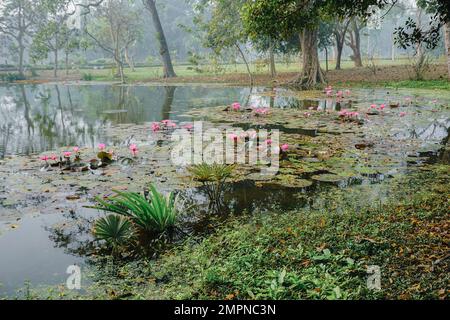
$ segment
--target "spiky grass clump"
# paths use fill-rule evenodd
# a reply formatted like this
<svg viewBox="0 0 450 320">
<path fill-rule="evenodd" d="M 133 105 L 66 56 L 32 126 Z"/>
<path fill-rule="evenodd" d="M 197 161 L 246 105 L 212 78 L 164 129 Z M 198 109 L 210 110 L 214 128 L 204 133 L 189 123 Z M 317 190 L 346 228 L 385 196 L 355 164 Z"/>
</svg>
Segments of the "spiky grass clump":
<svg viewBox="0 0 450 320">
<path fill-rule="evenodd" d="M 193 165 L 188 168 L 188 170 L 191 174 L 193 179 L 202 183 L 204 187 L 210 201 L 209 203 L 209 207 L 213 212 L 218 213 L 224 208 L 223 198 L 223 194 L 225 189 L 225 183 L 227 179 L 231 177 L 235 167 L 235 165 L 230 165 L 214 163 L 212 164 L 203 163 L 201 164 Z"/>
<path fill-rule="evenodd" d="M 91 207 L 96 209 L 115 213 L 127 217 L 139 228 L 147 232 L 152 232 L 160 233 L 175 225 L 177 219 L 178 213 L 176 206 L 176 199 L 173 193 L 170 193 L 166 196 L 158 192 L 154 186 L 150 185 L 148 196 L 133 192 L 121 192 L 116 190 L 112 190 L 117 194 L 105 200 L 99 198 L 95 198 L 99 205 Z"/>
<path fill-rule="evenodd" d="M 214 163 L 213 164 L 201 163 L 202 164 L 193 165 L 187 169 L 193 177 L 193 179 L 202 182 L 219 182 L 224 181 L 231 176 L 234 169 L 234 165 L 229 165 Z"/>
<path fill-rule="evenodd" d="M 99 240 L 104 240 L 114 251 L 128 244 L 133 238 L 135 234 L 133 225 L 128 218 L 114 214 L 110 214 L 97 220 L 94 226 L 94 233 L 95 237 Z"/>
</svg>

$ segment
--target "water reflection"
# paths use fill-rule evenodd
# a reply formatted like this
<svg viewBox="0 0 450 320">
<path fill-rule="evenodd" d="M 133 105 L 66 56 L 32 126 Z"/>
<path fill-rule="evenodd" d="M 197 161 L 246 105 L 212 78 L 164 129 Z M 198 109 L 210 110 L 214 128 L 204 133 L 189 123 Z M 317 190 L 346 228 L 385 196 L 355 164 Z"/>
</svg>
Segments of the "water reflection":
<svg viewBox="0 0 450 320">
<path fill-rule="evenodd" d="M 99 142 L 114 143 L 106 140 L 105 129 L 116 124 L 132 123 L 139 124 L 171 118 L 176 119 L 179 114 L 193 107 L 206 107 L 229 104 L 237 100 L 242 104 L 256 106 L 287 106 L 295 103 L 296 98 L 268 95 L 265 88 L 249 88 L 194 86 L 122 86 L 100 85 L 79 86 L 71 85 L 11 85 L 9 86 L 0 86 L 0 159 L 7 154 L 30 154 L 72 145 L 87 146 L 94 146 Z"/>
</svg>

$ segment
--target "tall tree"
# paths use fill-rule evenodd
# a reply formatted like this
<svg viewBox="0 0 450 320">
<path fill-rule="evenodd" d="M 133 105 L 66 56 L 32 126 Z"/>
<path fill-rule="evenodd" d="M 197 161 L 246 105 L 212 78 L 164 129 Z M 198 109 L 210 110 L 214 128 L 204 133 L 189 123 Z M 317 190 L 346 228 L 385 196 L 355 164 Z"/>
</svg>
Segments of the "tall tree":
<svg viewBox="0 0 450 320">
<path fill-rule="evenodd" d="M 417 0 L 417 5 L 428 13 L 432 14 L 432 18 L 427 27 L 424 27 L 409 17 L 404 26 L 401 26 L 395 29 L 395 41 L 399 47 L 405 49 L 408 47 L 417 47 L 417 43 L 423 45 L 429 49 L 435 48 L 438 44 L 441 37 L 441 29 L 444 29 L 444 35 L 447 54 L 448 78 L 450 81 L 450 6 L 448 0 Z"/>
<path fill-rule="evenodd" d="M 248 40 L 248 35 L 243 28 L 242 18 L 240 14 L 240 9 L 249 0 L 201 0 L 195 2 L 195 8 L 198 13 L 195 19 L 195 23 L 203 33 L 203 45 L 213 50 L 215 54 L 222 55 L 231 50 L 237 53 L 244 63 L 249 77 L 250 83 L 253 83 L 253 77 L 245 50 L 244 46 Z M 261 37 L 257 45 L 260 50 L 263 46 L 265 50 L 270 48 L 270 37 Z"/>
<path fill-rule="evenodd" d="M 357 17 L 351 18 L 351 20 L 348 32 L 346 38 L 346 44 L 352 49 L 353 53 L 350 57 L 352 61 L 353 60 L 355 67 L 362 67 L 361 46 L 361 31 L 364 27 L 363 23 Z"/>
<path fill-rule="evenodd" d="M 320 67 L 318 53 L 318 27 L 320 22 L 324 15 L 341 17 L 345 16 L 362 15 L 370 15 L 368 10 L 371 5 L 382 6 L 386 4 L 388 0 L 362 0 L 357 2 L 353 1 L 339 0 L 322 1 L 306 0 L 255 0 L 248 2 L 243 8 L 245 27 L 252 37 L 267 36 L 274 38 L 284 38 L 297 33 L 300 37 L 302 56 L 302 67 L 300 75 L 294 82 L 295 85 L 305 88 L 309 88 L 314 87 L 325 82 L 325 77 L 323 72 Z"/>
<path fill-rule="evenodd" d="M 164 31 L 159 17 L 158 10 L 156 4 L 156 0 L 143 0 L 146 8 L 150 11 L 154 27 L 156 33 L 156 37 L 160 47 L 160 54 L 162 59 L 163 65 L 163 74 L 165 78 L 177 77 L 174 70 L 169 49 Z"/>
<path fill-rule="evenodd" d="M 341 63 L 342 53 L 345 41 L 345 39 L 348 27 L 351 19 L 347 18 L 344 18 L 336 17 L 334 22 L 333 25 L 333 34 L 335 39 L 336 47 L 336 64 L 335 69 L 340 71 L 341 67 Z"/>
<path fill-rule="evenodd" d="M 68 25 L 68 18 L 75 14 L 76 9 L 71 0 L 38 0 L 37 3 L 38 4 L 39 20 L 36 33 L 34 37 L 31 49 L 34 60 L 41 60 L 47 57 L 50 52 L 53 54 L 54 62 L 54 77 L 56 78 L 58 74 L 59 62 L 59 51 L 63 49 L 73 34 Z"/>
<path fill-rule="evenodd" d="M 24 72 L 24 56 L 27 45 L 27 41 L 31 37 L 35 21 L 34 17 L 35 15 L 35 1 L 31 0 L 3 0 L 0 9 L 0 33 L 2 33 L 14 41 L 18 50 L 18 71 L 22 76 Z"/>
<path fill-rule="evenodd" d="M 92 17 L 95 17 L 90 22 L 85 24 L 85 29 L 84 31 L 94 44 L 98 45 L 101 49 L 110 54 L 116 64 L 118 73 L 122 83 L 125 83 L 124 64 L 126 59 L 125 54 L 132 44 L 137 42 L 141 34 L 140 30 L 142 25 L 138 11 L 128 0 L 114 0 L 112 1 L 106 1 L 93 9 Z"/>
</svg>

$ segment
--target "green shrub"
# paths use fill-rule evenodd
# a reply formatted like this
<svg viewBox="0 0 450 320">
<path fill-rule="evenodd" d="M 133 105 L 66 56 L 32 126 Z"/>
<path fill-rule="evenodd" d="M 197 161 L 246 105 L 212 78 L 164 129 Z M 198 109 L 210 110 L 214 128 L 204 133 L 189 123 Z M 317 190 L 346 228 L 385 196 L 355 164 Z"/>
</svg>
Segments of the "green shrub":
<svg viewBox="0 0 450 320">
<path fill-rule="evenodd" d="M 92 81 L 93 79 L 93 75 L 90 73 L 83 73 L 82 78 L 83 81 Z"/>
<path fill-rule="evenodd" d="M 27 79 L 25 76 L 18 73 L 7 73 L 5 74 L 0 74 L 0 80 L 4 82 L 12 82 L 25 80 Z"/>
</svg>

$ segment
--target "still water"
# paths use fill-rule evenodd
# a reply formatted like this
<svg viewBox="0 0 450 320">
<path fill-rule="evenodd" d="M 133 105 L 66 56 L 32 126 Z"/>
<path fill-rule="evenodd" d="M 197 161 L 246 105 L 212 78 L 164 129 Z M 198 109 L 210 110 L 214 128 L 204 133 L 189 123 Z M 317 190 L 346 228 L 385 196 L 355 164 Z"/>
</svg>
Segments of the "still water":
<svg viewBox="0 0 450 320">
<path fill-rule="evenodd" d="M 177 119 L 177 115 L 193 107 L 204 107 L 226 105 L 236 101 L 245 104 L 271 106 L 298 106 L 299 100 L 289 97 L 264 94 L 272 89 L 254 88 L 199 86 L 124 86 L 98 85 L 49 85 L 22 85 L 0 86 L 0 158 L 7 154 L 15 154 L 28 155 L 71 145 L 86 146 L 94 146 L 99 141 L 111 143 L 104 138 L 104 130 L 113 124 L 139 124 L 166 119 Z"/>
</svg>

